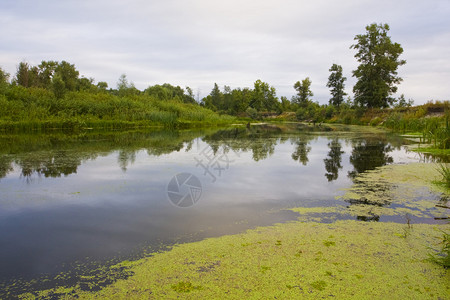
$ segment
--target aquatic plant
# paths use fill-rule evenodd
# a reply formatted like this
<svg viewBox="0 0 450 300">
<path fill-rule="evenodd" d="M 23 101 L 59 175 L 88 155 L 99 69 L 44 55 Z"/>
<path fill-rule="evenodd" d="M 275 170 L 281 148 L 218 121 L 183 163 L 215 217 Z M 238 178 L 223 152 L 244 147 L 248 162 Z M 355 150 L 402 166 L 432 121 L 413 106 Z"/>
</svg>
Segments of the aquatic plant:
<svg viewBox="0 0 450 300">
<path fill-rule="evenodd" d="M 438 171 L 442 176 L 443 182 L 446 187 L 450 189 L 450 166 L 449 168 L 448 164 L 440 163 L 442 164 L 439 164 L 437 169 Z"/>
<path fill-rule="evenodd" d="M 430 260 L 444 267 L 445 268 L 450 268 L 450 234 L 445 232 L 443 232 L 442 240 L 441 245 L 442 243 L 442 247 L 440 252 L 434 254 L 430 254 Z"/>
</svg>

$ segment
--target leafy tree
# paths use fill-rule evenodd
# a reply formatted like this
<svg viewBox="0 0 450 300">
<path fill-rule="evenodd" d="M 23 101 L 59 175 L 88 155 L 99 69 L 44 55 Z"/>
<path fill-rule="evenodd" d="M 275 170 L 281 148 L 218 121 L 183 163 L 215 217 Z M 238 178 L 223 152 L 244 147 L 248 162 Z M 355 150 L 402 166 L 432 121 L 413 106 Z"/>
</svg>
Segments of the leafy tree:
<svg viewBox="0 0 450 300">
<path fill-rule="evenodd" d="M 410 99 L 406 100 L 404 94 L 401 94 L 401 95 L 397 101 L 396 107 L 409 107 L 413 106 L 414 102 L 414 100 Z"/>
<path fill-rule="evenodd" d="M 244 112 L 248 108 L 253 96 L 252 90 L 248 88 L 244 88 L 244 89 L 237 88 L 237 89 L 232 90 L 232 102 L 230 110 L 231 113 L 237 114 L 241 112 Z"/>
<path fill-rule="evenodd" d="M 234 101 L 232 94 L 232 91 L 230 87 L 225 85 L 223 91 L 223 103 L 222 110 L 226 112 L 230 112 L 232 106 L 232 102 Z"/>
<path fill-rule="evenodd" d="M 258 111 L 280 111 L 280 106 L 278 100 L 276 96 L 276 92 L 275 88 L 270 86 L 268 83 L 257 80 L 254 84 L 253 96 L 251 101 L 250 106 Z"/>
<path fill-rule="evenodd" d="M 54 72 L 55 76 L 58 75 L 64 83 L 65 87 L 65 89 L 71 91 L 75 91 L 77 87 L 78 81 L 79 72 L 76 69 L 74 64 L 71 64 L 65 61 L 63 61 L 57 65 Z"/>
<path fill-rule="evenodd" d="M 20 62 L 17 69 L 16 76 L 16 80 L 15 80 L 17 84 L 25 87 L 29 87 L 31 83 L 31 78 L 30 80 L 31 74 L 31 72 L 29 64 L 26 62 Z"/>
<path fill-rule="evenodd" d="M 222 108 L 223 100 L 223 95 L 218 86 L 217 83 L 214 83 L 214 86 L 210 94 L 211 98 L 211 102 L 214 107 L 217 109 L 215 110 L 219 110 Z"/>
<path fill-rule="evenodd" d="M 78 79 L 77 86 L 77 90 L 82 91 L 87 91 L 94 90 L 95 88 L 94 84 L 94 80 L 95 79 L 91 78 L 82 77 Z"/>
<path fill-rule="evenodd" d="M 58 62 L 56 61 L 42 61 L 40 65 L 38 66 L 39 70 L 39 80 L 40 86 L 47 89 L 51 87 L 52 79 L 54 75 L 57 65 L 58 67 Z"/>
<path fill-rule="evenodd" d="M 183 98 L 183 102 L 188 103 L 198 103 L 195 101 L 194 94 L 194 93 L 192 89 L 188 86 L 186 86 L 186 92 L 184 92 Z"/>
<path fill-rule="evenodd" d="M 108 87 L 108 86 L 107 82 L 101 81 L 97 83 L 97 87 L 99 90 L 106 91 L 106 90 Z"/>
<path fill-rule="evenodd" d="M 390 37 L 387 35 L 389 28 L 389 24 L 378 24 L 374 23 L 366 27 L 366 33 L 358 35 L 353 39 L 357 42 L 349 48 L 357 49 L 355 57 L 360 64 L 357 69 L 353 71 L 353 76 L 357 78 L 357 82 L 353 89 L 355 96 L 355 102 L 362 106 L 371 108 L 376 107 L 383 108 L 393 104 L 395 100 L 389 96 L 397 91 L 396 84 L 399 84 L 403 79 L 397 75 L 398 67 L 405 64 L 406 60 L 400 60 L 399 56 L 403 53 L 403 49 L 400 44 L 392 42 Z"/>
<path fill-rule="evenodd" d="M 147 88 L 144 92 L 146 94 L 152 96 L 157 99 L 162 100 L 169 100 L 172 98 L 172 94 L 170 90 L 168 88 L 161 85 L 155 85 Z"/>
<path fill-rule="evenodd" d="M 329 101 L 329 104 L 339 107 L 344 101 L 344 96 L 348 95 L 344 92 L 345 86 L 345 82 L 347 78 L 343 76 L 343 70 L 341 65 L 333 64 L 329 70 L 331 73 L 328 79 L 327 87 L 331 89 L 330 90 L 332 97 Z"/>
<path fill-rule="evenodd" d="M 117 85 L 118 95 L 122 97 L 127 96 L 139 94 L 139 92 L 135 87 L 133 82 L 129 83 L 127 78 L 126 75 L 127 74 L 122 74 L 119 78 Z"/>
<path fill-rule="evenodd" d="M 288 97 L 283 96 L 279 99 L 281 100 L 281 107 L 282 111 L 287 112 L 285 111 L 290 111 L 291 109 L 291 102 L 286 98 Z"/>
<path fill-rule="evenodd" d="M 297 92 L 297 96 L 293 97 L 293 103 L 295 103 L 303 107 L 306 107 L 311 100 L 310 98 L 314 95 L 310 88 L 312 83 L 308 76 L 307 78 L 306 78 L 300 82 L 301 81 L 297 81 L 294 85 L 294 88 Z"/>
<path fill-rule="evenodd" d="M 0 67 L 0 93 L 3 93 L 8 85 L 9 74 L 6 72 Z"/>
<path fill-rule="evenodd" d="M 65 84 L 60 75 L 57 75 L 52 78 L 52 89 L 55 95 L 58 99 L 63 98 L 66 90 L 65 88 Z"/>
<path fill-rule="evenodd" d="M 173 86 L 170 84 L 166 83 L 162 85 L 156 85 L 148 87 L 144 92 L 146 94 L 152 96 L 157 99 L 162 100 L 176 100 L 187 103 L 195 103 L 193 92 L 189 87 L 186 87 L 186 92 L 179 86 Z"/>
</svg>

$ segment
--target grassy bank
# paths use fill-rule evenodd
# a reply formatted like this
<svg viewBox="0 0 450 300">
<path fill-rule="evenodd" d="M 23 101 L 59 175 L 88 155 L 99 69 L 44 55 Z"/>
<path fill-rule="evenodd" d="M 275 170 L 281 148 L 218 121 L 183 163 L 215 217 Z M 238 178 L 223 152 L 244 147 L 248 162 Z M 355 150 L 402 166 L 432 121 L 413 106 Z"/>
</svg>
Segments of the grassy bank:
<svg viewBox="0 0 450 300">
<path fill-rule="evenodd" d="M 105 92 L 87 92 L 79 91 L 66 93 L 63 98 L 56 98 L 53 92 L 45 89 L 15 86 L 8 89 L 5 94 L 0 94 L 0 130 L 7 131 L 26 130 L 65 129 L 70 130 L 88 128 L 119 129 L 154 126 L 160 126 L 174 128 L 178 128 L 228 124 L 234 121 L 233 117 L 218 114 L 210 110 L 193 103 L 184 103 L 179 100 L 160 100 L 145 94 L 120 96 Z"/>
</svg>

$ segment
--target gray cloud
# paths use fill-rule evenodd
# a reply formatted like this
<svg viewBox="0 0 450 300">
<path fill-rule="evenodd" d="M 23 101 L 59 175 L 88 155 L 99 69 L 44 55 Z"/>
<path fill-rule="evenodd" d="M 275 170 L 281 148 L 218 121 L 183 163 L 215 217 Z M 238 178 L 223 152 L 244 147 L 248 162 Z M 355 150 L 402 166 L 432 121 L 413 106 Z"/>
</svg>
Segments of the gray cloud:
<svg viewBox="0 0 450 300">
<path fill-rule="evenodd" d="M 405 51 L 403 57 L 408 63 L 398 71 L 404 79 L 398 90 L 421 104 L 431 99 L 449 99 L 450 46 L 450 4 L 447 0 L 421 1 L 367 1 L 299 1 L 281 0 L 239 1 L 235 0 L 223 1 L 200 0 L 190 1 L 175 0 L 153 1 L 136 0 L 126 1 L 87 0 L 49 1 L 4 0 L 0 4 L 0 40 L 0 66 L 13 75 L 18 63 L 24 59 L 35 65 L 42 60 L 66 60 L 75 64 L 83 75 L 107 82 L 114 87 L 119 76 L 123 73 L 141 89 L 154 84 L 166 82 L 201 90 L 203 96 L 209 93 L 214 83 L 236 87 L 251 87 L 257 78 L 276 86 L 279 97 L 294 95 L 293 84 L 309 75 L 316 100 L 325 104 L 330 96 L 326 86 L 329 67 L 334 63 L 341 64 L 348 79 L 347 90 L 350 95 L 354 81 L 350 73 L 357 65 L 350 47 L 356 34 L 363 33 L 365 25 L 375 22 L 390 24 L 392 40 L 400 43 Z"/>
</svg>

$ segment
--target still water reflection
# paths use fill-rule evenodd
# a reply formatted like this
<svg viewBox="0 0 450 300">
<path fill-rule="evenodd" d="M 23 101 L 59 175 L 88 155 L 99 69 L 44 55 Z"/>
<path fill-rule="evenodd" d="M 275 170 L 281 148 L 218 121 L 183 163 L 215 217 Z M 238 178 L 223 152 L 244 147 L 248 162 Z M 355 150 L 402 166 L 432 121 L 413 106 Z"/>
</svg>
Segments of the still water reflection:
<svg viewBox="0 0 450 300">
<path fill-rule="evenodd" d="M 332 206 L 341 204 L 335 198 L 342 188 L 348 187 L 357 174 L 386 164 L 418 161 L 417 155 L 405 152 L 400 138 L 359 128 L 339 127 L 311 127 L 295 124 L 279 126 L 269 125 L 212 130 L 87 133 L 69 136 L 62 134 L 30 135 L 5 135 L 0 138 L 0 281 L 7 281 L 15 277 L 32 278 L 41 274 L 52 274 L 68 268 L 76 262 L 105 260 L 115 257 L 127 258 L 142 255 L 144 249 L 151 251 L 173 243 L 238 232 L 250 227 L 295 219 L 295 213 L 281 209 L 298 206 Z M 180 208 L 169 201 L 168 186 L 172 179 L 178 182 L 180 196 L 192 193 L 196 205 Z M 190 174 L 199 180 L 199 186 L 184 184 L 176 174 Z"/>
</svg>

